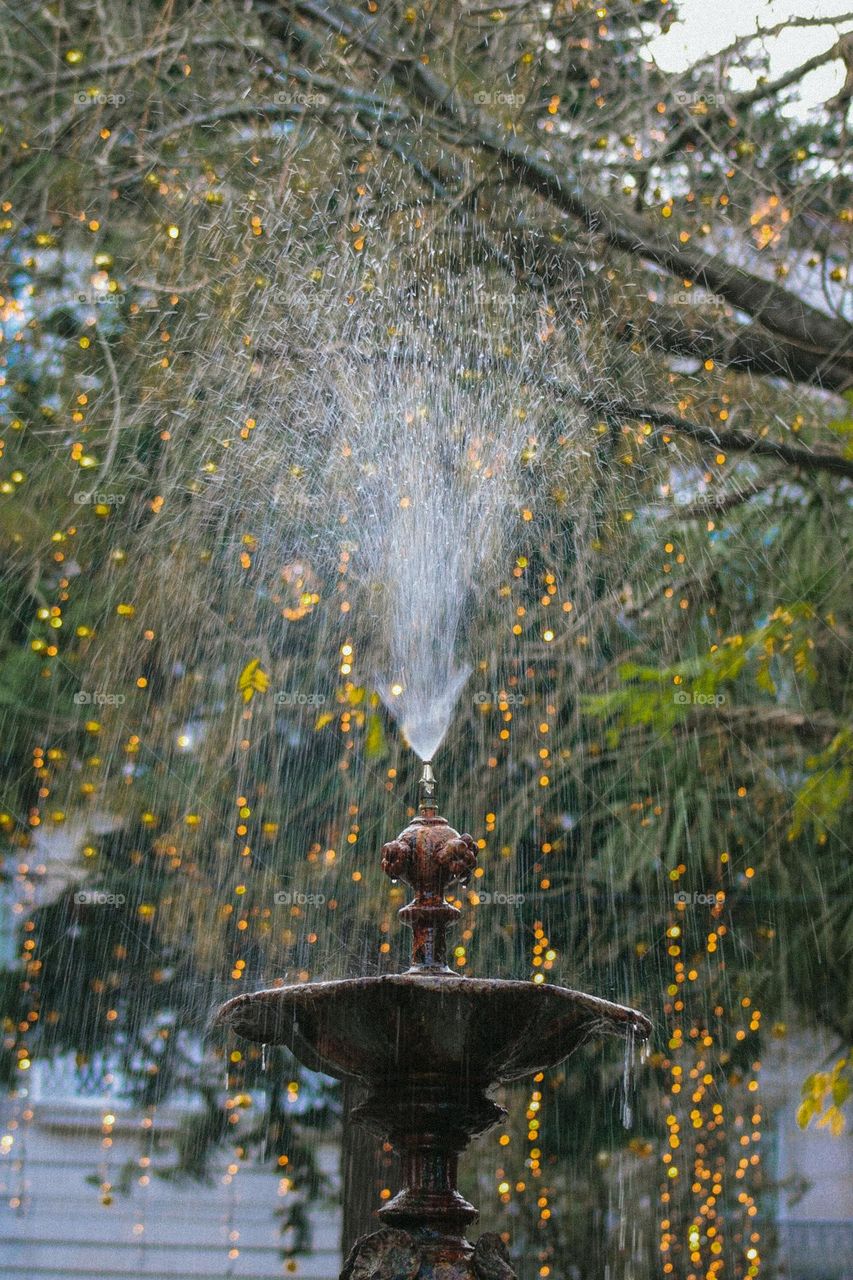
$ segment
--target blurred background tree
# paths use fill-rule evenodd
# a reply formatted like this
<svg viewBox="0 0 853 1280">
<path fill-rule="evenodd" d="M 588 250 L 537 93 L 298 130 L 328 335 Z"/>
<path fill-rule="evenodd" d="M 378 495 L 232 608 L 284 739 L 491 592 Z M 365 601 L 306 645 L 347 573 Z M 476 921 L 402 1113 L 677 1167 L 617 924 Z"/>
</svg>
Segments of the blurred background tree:
<svg viewBox="0 0 853 1280">
<path fill-rule="evenodd" d="M 459 969 L 559 981 L 640 1005 L 658 1024 L 652 1067 L 638 1077 L 632 1130 L 621 1126 L 622 1063 L 606 1048 L 514 1100 L 509 1137 L 485 1141 L 477 1173 L 485 1225 L 507 1230 L 540 1270 L 594 1277 L 618 1250 L 666 1273 L 755 1275 L 762 1256 L 761 1053 L 792 1022 L 819 1021 L 846 1047 L 851 1036 L 850 732 L 843 705 L 849 674 L 846 524 L 852 456 L 847 85 L 810 117 L 787 109 L 806 75 L 827 63 L 850 67 L 850 35 L 775 79 L 756 38 L 668 75 L 651 55 L 677 14 L 674 4 L 506 6 L 216 2 L 22 8 L 3 38 L 3 463 L 0 478 L 3 817 L 20 920 L 21 961 L 4 974 L 8 1078 L 17 1080 L 34 1058 L 74 1049 L 83 1063 L 120 1061 L 139 1101 L 154 1105 L 197 1068 L 177 1033 L 199 1036 L 217 999 L 260 983 L 398 968 L 404 944 L 394 917 L 403 892 L 381 883 L 376 854 L 412 812 L 415 767 L 374 691 L 378 642 L 354 544 L 317 535 L 324 515 L 348 503 L 346 472 L 325 467 L 337 437 L 335 405 L 405 355 L 412 331 L 433 324 L 447 363 L 435 384 L 513 404 L 531 428 L 519 465 L 532 492 L 465 643 L 475 668 L 439 762 L 445 813 L 479 840 L 484 892 L 523 895 L 518 908 L 500 908 L 471 889 L 454 959 Z M 230 1076 L 208 1090 L 204 1122 L 183 1146 L 191 1168 L 259 1090 L 275 1134 L 245 1138 L 314 1188 L 310 1131 L 340 1105 L 334 1090 L 305 1112 L 254 1055 L 223 1045 Z M 81 823 L 79 866 L 49 902 L 39 861 L 44 833 Z M 345 1232 L 354 1234 L 392 1175 L 347 1136 L 364 1202 L 349 1204 Z M 635 1227 L 627 1246 L 605 1216 L 617 1185 L 628 1187 Z M 75 898 L 82 887 L 126 897 L 113 916 Z"/>
</svg>

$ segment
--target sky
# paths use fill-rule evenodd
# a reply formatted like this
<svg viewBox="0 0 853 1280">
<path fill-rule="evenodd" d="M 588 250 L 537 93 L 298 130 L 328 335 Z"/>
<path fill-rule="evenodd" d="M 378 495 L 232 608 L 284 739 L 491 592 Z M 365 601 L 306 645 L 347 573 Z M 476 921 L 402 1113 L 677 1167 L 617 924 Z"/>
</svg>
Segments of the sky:
<svg viewBox="0 0 853 1280">
<path fill-rule="evenodd" d="M 649 52 L 663 71 L 678 72 L 702 57 L 716 53 L 738 37 L 759 28 L 766 29 L 797 16 L 828 17 L 828 25 L 816 27 L 794 27 L 765 42 L 770 58 L 770 75 L 775 78 L 833 45 L 841 31 L 853 28 L 853 0 L 812 0 L 808 3 L 785 0 L 678 0 L 679 19 L 667 34 L 650 41 Z M 844 81 L 844 67 L 839 58 L 815 70 L 802 80 L 794 110 L 801 115 L 821 104 L 840 90 Z M 747 70 L 740 73 L 734 70 L 730 84 L 735 91 L 751 87 L 755 79 Z M 848 21 L 835 25 L 831 20 L 845 15 Z"/>
</svg>

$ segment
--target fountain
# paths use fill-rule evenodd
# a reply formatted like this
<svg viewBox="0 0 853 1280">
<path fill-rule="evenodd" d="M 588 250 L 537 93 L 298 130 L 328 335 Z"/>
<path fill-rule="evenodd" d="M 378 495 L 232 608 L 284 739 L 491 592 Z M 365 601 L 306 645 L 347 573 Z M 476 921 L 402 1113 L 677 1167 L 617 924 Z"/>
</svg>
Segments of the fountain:
<svg viewBox="0 0 853 1280">
<path fill-rule="evenodd" d="M 405 1188 L 377 1212 L 384 1228 L 355 1242 L 341 1280 L 476 1280 L 509 1280 L 513 1275 L 504 1243 L 498 1235 L 487 1232 L 473 1247 L 464 1234 L 479 1214 L 456 1187 L 458 1159 L 473 1137 L 485 1133 L 506 1116 L 490 1093 L 500 1083 L 518 1080 L 554 1066 L 596 1034 L 616 1034 L 645 1041 L 652 1027 L 640 1012 L 565 988 L 519 980 L 479 979 L 457 975 L 447 965 L 446 930 L 461 914 L 445 897 L 450 886 L 466 884 L 477 863 L 474 839 L 453 829 L 437 811 L 435 778 L 428 762 L 420 782 L 418 814 L 404 831 L 381 850 L 384 873 L 411 886 L 415 897 L 398 912 L 413 934 L 411 967 L 404 973 L 293 985 L 237 996 L 221 1006 L 215 1021 L 254 1043 L 286 1045 L 304 1065 L 333 1077 L 361 1082 L 367 1094 L 352 1115 L 391 1142 L 401 1156 Z"/>
</svg>

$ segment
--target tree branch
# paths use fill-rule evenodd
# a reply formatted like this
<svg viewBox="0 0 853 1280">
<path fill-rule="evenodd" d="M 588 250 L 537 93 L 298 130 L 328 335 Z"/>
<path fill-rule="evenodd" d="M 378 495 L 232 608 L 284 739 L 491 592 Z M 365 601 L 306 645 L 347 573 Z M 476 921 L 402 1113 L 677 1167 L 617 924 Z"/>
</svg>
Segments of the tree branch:
<svg viewBox="0 0 853 1280">
<path fill-rule="evenodd" d="M 767 492 L 789 478 L 783 473 L 776 473 L 762 480 L 749 483 L 741 488 L 717 493 L 684 506 L 667 509 L 679 520 L 703 519 L 723 514 L 747 502 L 756 495 Z"/>
<path fill-rule="evenodd" d="M 650 350 L 660 349 L 672 354 L 704 360 L 709 359 L 734 370 L 796 380 L 798 376 L 809 378 L 814 372 L 814 356 L 796 345 L 770 333 L 757 324 L 741 324 L 725 315 L 722 307 L 714 314 L 712 301 L 705 302 L 698 292 L 688 305 L 644 302 L 642 318 L 627 312 L 614 315 L 612 332 L 615 337 L 630 343 L 640 342 Z M 579 255 L 555 245 L 547 236 L 547 227 L 540 234 L 506 224 L 499 229 L 513 251 L 509 271 L 515 280 L 528 278 L 532 284 L 552 286 L 561 284 L 578 274 Z M 824 387 L 842 391 L 853 384 L 853 358 L 848 347 L 821 361 L 822 378 Z"/>
<path fill-rule="evenodd" d="M 294 0 L 295 6 L 302 14 L 320 21 L 330 30 L 352 41 L 393 76 L 400 87 L 414 93 L 421 103 L 450 117 L 460 130 L 460 141 L 466 140 L 503 161 L 526 187 L 554 202 L 617 250 L 652 261 L 680 279 L 686 279 L 720 295 L 786 340 L 798 354 L 797 371 L 824 384 L 825 366 L 835 366 L 838 353 L 853 348 L 853 326 L 820 311 L 775 282 L 759 277 L 721 257 L 685 247 L 651 226 L 645 218 L 614 207 L 590 195 L 579 181 L 557 166 L 546 149 L 528 139 L 502 133 L 479 111 L 465 100 L 427 63 L 383 46 L 376 38 L 376 21 L 349 6 L 328 4 L 323 0 Z"/>
<path fill-rule="evenodd" d="M 708 707 L 695 707 L 687 716 L 691 731 L 699 724 L 709 728 L 707 721 L 712 718 L 715 728 L 724 731 L 735 728 L 742 733 L 748 729 L 754 733 L 778 733 L 791 734 L 808 739 L 824 740 L 835 735 L 845 727 L 845 722 L 826 711 L 796 711 L 788 707 L 763 705 L 736 706 L 724 704 L 719 706 L 714 705 L 710 716 Z"/>
<path fill-rule="evenodd" d="M 760 82 L 751 89 L 729 98 L 723 97 L 722 105 L 712 107 L 708 113 L 701 117 L 701 130 L 697 122 L 691 115 L 689 105 L 682 108 L 688 117 L 682 125 L 669 134 L 664 145 L 642 164 L 642 171 L 647 172 L 663 160 L 676 154 L 681 148 L 701 137 L 707 138 L 708 127 L 714 122 L 733 118 L 741 111 L 757 103 L 773 97 L 800 81 L 807 74 L 828 62 L 845 58 L 851 42 L 850 33 L 843 36 L 829 49 L 790 69 L 775 80 Z"/>
<path fill-rule="evenodd" d="M 836 453 L 827 453 L 751 435 L 742 431 L 717 432 L 714 428 L 689 421 L 667 410 L 634 405 L 626 401 L 608 401 L 585 394 L 579 397 L 585 405 L 606 420 L 621 421 L 626 418 L 648 423 L 664 432 L 678 432 L 700 443 L 711 445 L 723 452 L 741 452 L 760 457 L 769 457 L 809 471 L 823 471 L 853 480 L 853 460 Z"/>
<path fill-rule="evenodd" d="M 146 61 L 155 61 L 165 55 L 178 53 L 185 49 L 226 44 L 221 34 L 213 35 L 200 35 L 190 39 L 183 39 L 112 58 L 106 58 L 90 64 L 64 69 L 53 76 L 27 82 L 18 82 L 0 87 L 0 99 L 23 97 L 30 99 L 39 94 L 53 91 L 84 79 L 92 79 L 105 73 L 115 72 L 133 68 Z M 259 47 L 255 52 L 262 53 Z"/>
</svg>

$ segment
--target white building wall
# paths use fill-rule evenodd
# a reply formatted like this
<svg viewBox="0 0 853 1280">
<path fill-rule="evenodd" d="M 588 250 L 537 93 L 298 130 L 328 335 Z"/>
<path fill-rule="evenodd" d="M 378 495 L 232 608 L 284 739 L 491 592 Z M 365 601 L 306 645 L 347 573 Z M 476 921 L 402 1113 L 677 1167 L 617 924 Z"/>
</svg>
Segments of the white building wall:
<svg viewBox="0 0 853 1280">
<path fill-rule="evenodd" d="M 118 1183 L 121 1166 L 140 1157 L 140 1114 L 110 1100 L 64 1097 L 6 1105 L 0 1140 L 0 1280 L 177 1280 L 263 1280 L 286 1276 L 311 1280 L 335 1280 L 340 1271 L 340 1209 L 336 1203 L 312 1208 L 313 1252 L 290 1263 L 284 1255 L 276 1212 L 283 1204 L 281 1183 L 274 1170 L 249 1163 L 229 1174 L 229 1154 L 217 1155 L 211 1183 L 163 1181 L 155 1172 L 175 1159 L 168 1151 L 154 1157 L 148 1170 L 135 1165 L 128 1195 L 115 1190 L 109 1204 L 103 1204 L 101 1189 L 86 1178 Z M 160 1108 L 154 1129 L 168 1145 L 185 1114 L 178 1109 Z M 325 1170 L 335 1176 L 338 1154 L 331 1144 L 322 1146 L 319 1157 Z M 103 1115 L 115 1115 L 110 1148 L 103 1148 Z"/>
<path fill-rule="evenodd" d="M 765 1057 L 762 1075 L 762 1097 L 772 1111 L 775 1142 L 775 1166 L 767 1171 L 777 1184 L 776 1211 L 778 1249 L 784 1275 L 792 1280 L 853 1280 L 853 1138 L 849 1103 L 845 1132 L 835 1137 L 826 1129 L 818 1129 L 814 1121 L 805 1131 L 799 1127 L 796 1117 L 803 1082 L 808 1075 L 836 1061 L 835 1041 L 817 1028 L 807 1031 L 799 1030 L 776 1043 Z"/>
</svg>

